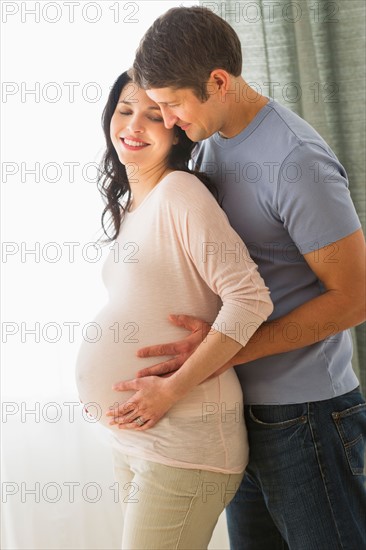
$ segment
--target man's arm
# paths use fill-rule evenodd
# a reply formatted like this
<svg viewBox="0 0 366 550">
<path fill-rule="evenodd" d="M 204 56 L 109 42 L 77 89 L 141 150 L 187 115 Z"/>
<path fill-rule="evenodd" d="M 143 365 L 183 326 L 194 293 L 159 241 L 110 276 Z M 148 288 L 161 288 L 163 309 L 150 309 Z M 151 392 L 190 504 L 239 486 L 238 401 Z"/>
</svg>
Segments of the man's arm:
<svg viewBox="0 0 366 550">
<path fill-rule="evenodd" d="M 346 329 L 359 324 L 365 320 L 365 261 L 366 253 L 365 240 L 361 229 L 348 236 L 335 242 L 330 245 L 304 255 L 305 260 L 327 290 L 323 294 L 303 304 L 281 318 L 262 324 L 249 341 L 231 361 L 217 371 L 216 375 L 233 366 L 264 357 L 294 350 L 313 344 Z M 139 371 L 137 376 L 156 375 L 163 375 L 177 370 L 193 352 L 205 336 L 208 330 L 207 324 L 197 319 L 185 316 L 174 316 L 171 321 L 192 331 L 183 341 L 144 348 L 137 353 L 141 357 L 165 355 L 174 355 L 171 360 Z"/>
<path fill-rule="evenodd" d="M 263 357 L 290 351 L 313 344 L 346 329 L 359 324 L 365 320 L 365 263 L 366 259 L 365 248 L 365 240 L 361 229 L 352 234 L 323 248 L 304 255 L 305 259 L 309 266 L 323 284 L 326 290 L 323 294 L 303 304 L 291 312 L 282 317 L 261 325 L 249 342 L 235 357 L 235 364 L 245 363 Z"/>
</svg>

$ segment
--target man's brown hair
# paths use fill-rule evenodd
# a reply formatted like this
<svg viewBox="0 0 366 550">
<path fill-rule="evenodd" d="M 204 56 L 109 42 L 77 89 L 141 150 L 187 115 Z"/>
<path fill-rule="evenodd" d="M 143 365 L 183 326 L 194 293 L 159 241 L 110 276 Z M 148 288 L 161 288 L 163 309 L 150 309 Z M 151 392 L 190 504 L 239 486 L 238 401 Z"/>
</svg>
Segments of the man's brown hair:
<svg viewBox="0 0 366 550">
<path fill-rule="evenodd" d="M 201 101 L 207 100 L 209 96 L 206 85 L 210 74 L 214 69 L 223 69 L 233 76 L 240 76 L 242 68 L 242 60 L 241 45 L 238 37 L 233 28 L 225 21 L 208 9 L 198 6 L 188 8 L 182 7 L 172 8 L 156 20 L 147 31 L 139 44 L 133 66 L 134 72 L 134 79 L 140 87 L 145 89 L 170 87 L 174 89 L 185 88 L 190 88 Z"/>
</svg>

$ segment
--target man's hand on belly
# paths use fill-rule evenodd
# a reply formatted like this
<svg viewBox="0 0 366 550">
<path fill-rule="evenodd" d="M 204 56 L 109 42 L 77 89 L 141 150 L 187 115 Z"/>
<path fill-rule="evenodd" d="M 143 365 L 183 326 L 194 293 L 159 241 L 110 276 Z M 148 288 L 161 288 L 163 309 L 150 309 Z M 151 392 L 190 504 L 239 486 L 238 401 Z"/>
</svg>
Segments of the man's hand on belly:
<svg viewBox="0 0 366 550">
<path fill-rule="evenodd" d="M 178 370 L 193 353 L 205 338 L 210 330 L 210 325 L 204 321 L 188 315 L 170 315 L 169 320 L 176 326 L 180 326 L 192 332 L 182 340 L 175 342 L 150 346 L 140 349 L 137 353 L 138 357 L 155 357 L 170 355 L 174 355 L 173 359 L 142 369 L 137 372 L 137 377 L 140 378 L 153 375 L 158 376 L 168 375 Z"/>
</svg>

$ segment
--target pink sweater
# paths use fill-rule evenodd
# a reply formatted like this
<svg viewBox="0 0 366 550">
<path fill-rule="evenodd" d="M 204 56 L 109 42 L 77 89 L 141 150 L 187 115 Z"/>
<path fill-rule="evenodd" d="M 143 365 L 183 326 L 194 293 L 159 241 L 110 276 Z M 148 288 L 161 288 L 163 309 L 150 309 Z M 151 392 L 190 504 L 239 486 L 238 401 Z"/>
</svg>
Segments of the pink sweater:
<svg viewBox="0 0 366 550">
<path fill-rule="evenodd" d="M 77 363 L 77 383 L 81 399 L 91 413 L 110 429 L 114 446 L 124 453 L 171 466 L 235 473 L 243 471 L 248 461 L 248 445 L 243 413 L 242 391 L 234 370 L 230 369 L 220 376 L 204 382 L 197 386 L 184 398 L 175 404 L 154 427 L 142 433 L 108 426 L 109 417 L 104 416 L 110 406 L 125 402 L 134 392 L 116 392 L 111 389 L 115 382 L 134 378 L 136 370 L 157 363 L 156 358 L 139 359 L 135 351 L 143 346 L 179 340 L 186 334 L 185 329 L 173 326 L 166 317 L 171 313 L 189 314 L 204 319 L 220 331 L 244 345 L 260 324 L 266 319 L 273 309 L 268 290 L 240 238 L 230 226 L 226 216 L 204 185 L 193 175 L 177 171 L 165 177 L 146 197 L 136 210 L 126 213 L 119 234 L 103 267 L 103 279 L 109 294 L 109 301 L 94 320 L 100 326 L 100 338 L 95 342 L 82 342 Z"/>
</svg>

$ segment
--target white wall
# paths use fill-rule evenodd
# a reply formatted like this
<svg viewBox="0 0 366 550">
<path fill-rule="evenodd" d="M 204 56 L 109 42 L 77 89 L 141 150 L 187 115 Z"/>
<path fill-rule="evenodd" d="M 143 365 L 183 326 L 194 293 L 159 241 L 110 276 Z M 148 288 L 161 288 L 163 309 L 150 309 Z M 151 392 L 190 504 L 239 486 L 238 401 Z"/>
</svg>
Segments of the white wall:
<svg viewBox="0 0 366 550">
<path fill-rule="evenodd" d="M 2 218 L 3 314 L 2 422 L 3 468 L 2 477 L 3 549 L 118 549 L 120 534 L 120 509 L 114 497 L 112 464 L 106 432 L 83 416 L 74 382 L 75 355 L 89 323 L 106 298 L 99 274 L 107 251 L 88 246 L 98 237 L 102 203 L 95 185 L 95 164 L 99 161 L 104 144 L 100 123 L 101 112 L 114 79 L 132 64 L 135 49 L 145 30 L 159 14 L 176 5 L 193 5 L 199 2 L 165 1 L 107 1 L 92 2 L 82 1 L 2 2 Z M 228 545 L 222 517 L 210 548 L 224 549 Z"/>
</svg>

